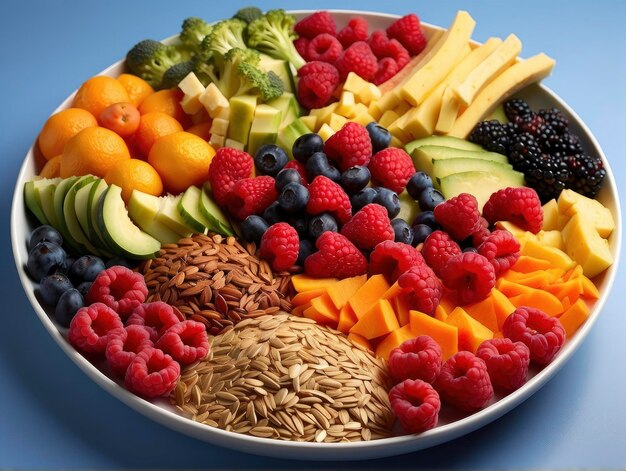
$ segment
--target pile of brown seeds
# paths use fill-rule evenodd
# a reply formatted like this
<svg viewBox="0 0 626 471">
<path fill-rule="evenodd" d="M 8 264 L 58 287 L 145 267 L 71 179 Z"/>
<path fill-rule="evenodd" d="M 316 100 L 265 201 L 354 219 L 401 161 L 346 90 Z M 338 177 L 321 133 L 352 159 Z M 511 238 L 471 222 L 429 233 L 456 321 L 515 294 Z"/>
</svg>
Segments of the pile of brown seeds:
<svg viewBox="0 0 626 471">
<path fill-rule="evenodd" d="M 233 237 L 224 238 L 220 235 L 197 234 L 189 238 L 183 238 L 176 244 L 163 245 L 158 256 L 142 263 L 138 269 L 144 276 L 149 291 L 148 302 L 161 300 L 177 308 L 187 318 L 204 323 L 210 335 L 216 335 L 245 318 L 252 318 L 274 313 L 280 310 L 290 311 L 291 306 L 288 294 L 290 279 L 289 273 L 274 274 L 268 263 L 255 256 L 256 247 L 254 243 L 243 245 Z"/>
<path fill-rule="evenodd" d="M 170 400 L 186 416 L 198 422 L 229 431 L 267 438 L 298 441 L 337 442 L 367 440 L 388 437 L 394 420 L 387 394 L 389 379 L 385 364 L 360 347 L 354 346 L 341 334 L 309 319 L 281 313 L 275 315 L 243 320 L 234 327 L 213 338 L 210 352 L 206 359 L 185 369 Z"/>
</svg>

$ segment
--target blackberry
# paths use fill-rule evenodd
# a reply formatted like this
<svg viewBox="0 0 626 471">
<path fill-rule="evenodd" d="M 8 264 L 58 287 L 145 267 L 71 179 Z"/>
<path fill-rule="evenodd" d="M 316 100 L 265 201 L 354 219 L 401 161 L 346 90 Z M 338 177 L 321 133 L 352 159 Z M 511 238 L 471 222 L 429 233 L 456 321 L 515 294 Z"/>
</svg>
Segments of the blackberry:
<svg viewBox="0 0 626 471">
<path fill-rule="evenodd" d="M 537 137 L 539 129 L 543 126 L 544 122 L 543 118 L 537 114 L 533 112 L 532 113 L 521 116 L 516 117 L 514 121 L 516 125 L 520 132 L 526 132 Z"/>
<path fill-rule="evenodd" d="M 578 136 L 568 133 L 552 137 L 550 141 L 550 153 L 554 155 L 560 155 L 564 157 L 567 156 L 584 153 L 584 149 L 583 149 Z"/>
<path fill-rule="evenodd" d="M 558 108 L 551 108 L 549 109 L 542 109 L 538 111 L 538 115 L 542 117 L 545 123 L 550 125 L 554 130 L 558 134 L 562 134 L 566 133 L 568 129 L 569 123 L 567 119 Z"/>
<path fill-rule="evenodd" d="M 606 176 L 606 171 L 601 160 L 584 153 L 578 153 L 567 157 L 566 156 L 565 161 L 571 174 L 571 178 L 568 186 L 578 192 L 593 199 L 599 190 Z"/>
<path fill-rule="evenodd" d="M 542 153 L 541 149 L 534 136 L 528 133 L 521 133 L 513 138 L 511 142 L 511 150 L 509 156 L 509 162 L 515 170 L 522 172 L 525 174 L 533 168 L 533 163 L 539 159 Z"/>
<path fill-rule="evenodd" d="M 531 113 L 532 111 L 528 104 L 524 100 L 520 99 L 513 99 L 508 101 L 503 105 L 504 111 L 509 121 L 513 122 L 517 116 L 523 116 Z"/>
<path fill-rule="evenodd" d="M 571 179 L 571 173 L 566 162 L 560 158 L 544 153 L 539 159 L 534 162 L 534 168 L 525 174 L 527 185 L 536 190 L 542 202 L 545 203 L 551 199 L 556 198 L 560 195 L 561 191 L 567 187 L 568 183 Z"/>
<path fill-rule="evenodd" d="M 507 154 L 510 146 L 510 139 L 506 128 L 501 123 L 496 120 L 491 120 L 478 123 L 469 136 L 469 140 L 482 146 L 489 151 L 496 152 L 502 154 Z"/>
<path fill-rule="evenodd" d="M 552 143 L 555 139 L 559 137 L 557 133 L 550 124 L 544 122 L 537 130 L 535 137 L 537 142 L 543 151 L 550 153 L 552 149 Z"/>
</svg>

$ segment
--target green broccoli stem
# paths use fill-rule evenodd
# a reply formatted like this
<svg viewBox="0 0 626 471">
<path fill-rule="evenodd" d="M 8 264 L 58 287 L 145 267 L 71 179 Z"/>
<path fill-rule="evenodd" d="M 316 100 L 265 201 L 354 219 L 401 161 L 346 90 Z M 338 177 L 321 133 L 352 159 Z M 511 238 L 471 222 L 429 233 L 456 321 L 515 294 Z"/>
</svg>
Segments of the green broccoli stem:
<svg viewBox="0 0 626 471">
<path fill-rule="evenodd" d="M 269 24 L 269 28 L 273 31 L 272 37 L 277 39 L 268 41 L 272 43 L 269 51 L 265 51 L 268 55 L 272 55 L 271 47 L 275 50 L 279 51 L 284 55 L 280 58 L 288 60 L 297 70 L 306 64 L 306 62 L 300 55 L 293 44 L 292 40 L 288 37 L 285 37 L 281 29 Z M 283 38 L 284 40 L 280 42 L 279 38 Z"/>
</svg>

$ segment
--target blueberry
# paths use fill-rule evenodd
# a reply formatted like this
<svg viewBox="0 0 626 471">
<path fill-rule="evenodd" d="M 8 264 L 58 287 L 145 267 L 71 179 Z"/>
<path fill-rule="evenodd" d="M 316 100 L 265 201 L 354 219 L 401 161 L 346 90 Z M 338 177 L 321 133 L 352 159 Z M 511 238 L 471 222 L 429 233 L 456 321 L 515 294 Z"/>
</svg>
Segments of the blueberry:
<svg viewBox="0 0 626 471">
<path fill-rule="evenodd" d="M 93 255 L 83 255 L 74 262 L 71 266 L 68 274 L 71 281 L 76 286 L 84 281 L 94 281 L 98 274 L 106 268 L 104 262 L 100 258 Z"/>
<path fill-rule="evenodd" d="M 422 211 L 430 211 L 434 210 L 435 206 L 445 201 L 445 197 L 437 190 L 431 187 L 425 189 L 421 192 L 417 201 Z"/>
<path fill-rule="evenodd" d="M 365 166 L 355 166 L 348 169 L 341 174 L 341 184 L 344 190 L 349 194 L 353 194 L 357 193 L 367 186 L 370 180 L 371 176 L 369 169 Z"/>
<path fill-rule="evenodd" d="M 377 190 L 377 194 L 374 198 L 373 203 L 379 204 L 387 209 L 388 215 L 390 219 L 394 218 L 399 214 L 400 210 L 400 201 L 398 196 L 394 191 L 382 187 Z"/>
<path fill-rule="evenodd" d="M 63 239 L 60 233 L 56 229 L 49 225 L 42 225 L 33 230 L 30 236 L 28 244 L 28 249 L 29 253 L 39 242 L 45 241 L 52 242 L 60 246 L 63 244 Z"/>
<path fill-rule="evenodd" d="M 423 211 L 417 215 L 412 224 L 413 225 L 421 224 L 425 224 L 429 226 L 435 230 L 439 228 L 439 226 L 434 215 L 433 211 Z"/>
<path fill-rule="evenodd" d="M 322 213 L 317 215 L 313 216 L 309 219 L 309 224 L 308 231 L 309 235 L 312 239 L 316 239 L 323 233 L 327 231 L 336 232 L 338 231 L 338 227 L 337 223 L 335 219 L 331 214 L 327 213 Z"/>
<path fill-rule="evenodd" d="M 425 224 L 417 224 L 412 227 L 413 237 L 412 245 L 416 246 L 424 241 L 433 231 L 431 227 Z"/>
<path fill-rule="evenodd" d="M 68 274 L 71 266 L 76 260 L 77 256 L 70 254 L 66 254 L 66 256 L 63 265 L 57 268 L 57 272 L 62 272 L 60 273 Z"/>
<path fill-rule="evenodd" d="M 269 224 L 261 217 L 257 215 L 250 215 L 241 222 L 240 227 L 242 235 L 245 240 L 249 242 L 255 242 L 257 245 L 260 244 L 261 238 L 262 236 L 269 227 Z"/>
<path fill-rule="evenodd" d="M 275 144 L 265 144 L 256 151 L 254 157 L 255 167 L 261 175 L 268 175 L 273 177 L 277 175 L 288 162 L 288 157 L 285 151 Z"/>
<path fill-rule="evenodd" d="M 278 203 L 283 210 L 289 213 L 295 213 L 303 210 L 306 206 L 309 200 L 309 190 L 300 183 L 289 183 L 281 191 L 278 198 Z"/>
<path fill-rule="evenodd" d="M 284 213 L 277 200 L 268 206 L 265 210 L 263 214 L 263 218 L 270 226 L 279 222 L 284 221 L 285 217 Z"/>
<path fill-rule="evenodd" d="M 287 184 L 292 183 L 302 183 L 302 179 L 299 172 L 293 168 L 287 168 L 282 170 L 275 176 L 275 188 L 277 192 L 280 192 Z"/>
<path fill-rule="evenodd" d="M 61 295 L 66 291 L 74 287 L 73 286 L 68 277 L 62 273 L 56 272 L 43 278 L 40 283 L 39 289 L 39 293 L 44 303 L 50 306 L 56 306 Z"/>
<path fill-rule="evenodd" d="M 475 247 L 471 246 L 470 246 L 463 248 L 463 253 L 467 253 L 469 252 L 474 253 L 478 253 L 478 251 Z"/>
<path fill-rule="evenodd" d="M 76 288 L 85 299 L 86 297 L 88 292 L 93 284 L 94 283 L 89 281 L 85 281 L 81 283 L 76 287 Z"/>
<path fill-rule="evenodd" d="M 392 227 L 394 231 L 394 242 L 401 242 L 407 244 L 411 244 L 413 240 L 413 233 L 407 222 L 402 219 L 397 219 L 391 220 Z"/>
<path fill-rule="evenodd" d="M 64 327 L 68 327 L 72 319 L 80 308 L 85 307 L 85 300 L 77 288 L 71 288 L 62 294 L 56 306 L 54 316 L 58 323 Z"/>
<path fill-rule="evenodd" d="M 305 165 L 307 178 L 310 182 L 317 176 L 322 175 L 338 183 L 341 181 L 341 174 L 339 170 L 330 164 L 325 153 L 321 152 L 317 152 L 310 156 Z"/>
<path fill-rule="evenodd" d="M 44 241 L 37 244 L 29 253 L 27 264 L 27 269 L 32 278 L 38 282 L 44 277 L 52 273 L 63 266 L 66 253 L 60 246 L 52 242 Z"/>
<path fill-rule="evenodd" d="M 304 267 L 304 262 L 308 256 L 315 252 L 315 246 L 313 242 L 307 239 L 301 239 L 299 245 L 299 251 L 297 260 L 295 264 L 301 267 Z"/>
<path fill-rule="evenodd" d="M 352 213 L 354 214 L 368 204 L 372 203 L 377 194 L 377 190 L 371 187 L 367 187 L 355 194 L 350 198 L 352 209 Z"/>
<path fill-rule="evenodd" d="M 370 122 L 366 127 L 369 134 L 372 145 L 373 154 L 377 152 L 390 146 L 391 139 L 391 135 L 387 129 L 375 122 Z"/>
<path fill-rule="evenodd" d="M 323 151 L 324 145 L 324 141 L 317 133 L 307 133 L 297 138 L 292 147 L 292 153 L 295 159 L 303 163 L 306 163 L 310 156 L 317 152 Z"/>
<path fill-rule="evenodd" d="M 137 261 L 126 258 L 121 256 L 113 257 L 106 262 L 105 267 L 109 268 L 113 266 L 123 266 L 130 269 L 134 269 L 137 265 Z"/>
<path fill-rule="evenodd" d="M 433 183 L 431 177 L 424 172 L 420 171 L 414 174 L 409 180 L 406 185 L 406 189 L 408 193 L 414 200 L 418 200 L 421 193 L 424 189 L 432 187 Z"/>
</svg>

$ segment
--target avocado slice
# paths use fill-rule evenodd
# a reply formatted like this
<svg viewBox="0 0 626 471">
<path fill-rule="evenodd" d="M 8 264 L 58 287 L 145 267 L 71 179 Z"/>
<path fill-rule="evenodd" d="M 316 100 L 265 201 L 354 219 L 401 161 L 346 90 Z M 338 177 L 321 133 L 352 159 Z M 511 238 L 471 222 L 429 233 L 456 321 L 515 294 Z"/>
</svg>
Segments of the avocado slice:
<svg viewBox="0 0 626 471">
<path fill-rule="evenodd" d="M 76 212 L 75 203 L 77 191 L 96 180 L 96 177 L 92 175 L 86 175 L 77 180 L 67 193 L 63 203 L 63 214 L 67 228 L 73 239 L 84 248 L 87 252 L 98 255 L 102 255 L 100 252 L 91 242 L 81 227 Z"/>
<path fill-rule="evenodd" d="M 296 87 L 293 70 L 289 61 L 274 58 L 265 54 L 260 54 L 261 58 L 259 63 L 259 67 L 266 72 L 272 71 L 282 80 L 285 92 L 296 93 Z"/>
<path fill-rule="evenodd" d="M 423 171 L 431 175 L 433 171 L 433 161 L 441 159 L 463 158 L 470 159 L 478 159 L 487 160 L 504 163 L 508 163 L 508 158 L 504 155 L 483 150 L 479 151 L 472 151 L 440 146 L 427 146 L 417 147 L 411 154 L 415 168 L 419 171 Z"/>
<path fill-rule="evenodd" d="M 178 202 L 177 208 L 181 216 L 187 225 L 193 229 L 196 233 L 205 233 L 212 227 L 211 222 L 204 217 L 200 210 L 200 206 L 201 190 L 195 186 L 190 186 L 184 193 Z"/>
<path fill-rule="evenodd" d="M 508 187 L 519 187 L 524 186 L 524 177 L 522 173 L 510 170 L 512 171 L 502 172 L 498 174 L 484 171 L 472 171 L 456 173 L 446 176 L 440 180 L 440 184 L 441 192 L 447 200 L 462 193 L 468 193 L 474 195 L 477 200 L 480 211 L 491 195 L 491 194 L 501 189 Z"/>
<path fill-rule="evenodd" d="M 199 210 L 206 220 L 210 222 L 210 226 L 209 229 L 220 234 L 230 236 L 234 235 L 233 229 L 227 218 L 219 207 L 212 199 L 210 195 L 210 188 L 208 184 L 205 184 L 201 193 L 200 198 Z"/>
<path fill-rule="evenodd" d="M 228 138 L 247 145 L 251 125 L 254 118 L 255 111 L 257 106 L 257 97 L 252 95 L 242 95 L 233 97 L 229 100 L 230 106 L 230 124 L 228 128 Z"/>
<path fill-rule="evenodd" d="M 36 180 L 29 181 L 24 184 L 24 199 L 26 205 L 39 221 L 42 224 L 53 224 L 47 216 L 44 210 L 41 195 L 47 188 L 52 187 L 52 191 L 61 180 L 62 179 L 58 178 L 49 179 L 45 178 L 35 179 Z"/>
<path fill-rule="evenodd" d="M 485 150 L 479 145 L 460 138 L 449 136 L 442 136 L 435 135 L 411 141 L 404 146 L 407 153 L 411 154 L 415 148 L 426 146 L 442 146 L 465 150 L 481 151 Z"/>
<path fill-rule="evenodd" d="M 282 113 L 282 118 L 280 128 L 281 129 L 288 125 L 300 116 L 300 107 L 294 93 L 285 92 L 279 97 L 267 103 L 268 105 L 280 110 Z"/>
<path fill-rule="evenodd" d="M 417 216 L 420 212 L 419 204 L 410 196 L 406 190 L 405 190 L 398 195 L 400 203 L 400 211 L 396 217 L 402 219 L 410 225 L 411 225 Z"/>
<path fill-rule="evenodd" d="M 92 221 L 91 200 L 91 195 L 95 187 L 103 186 L 103 191 L 108 186 L 104 180 L 100 178 L 95 179 L 78 189 L 77 189 L 74 201 L 74 205 L 76 217 L 84 234 L 91 245 L 97 248 L 101 254 L 108 257 L 112 256 L 110 249 L 100 237 L 100 235 L 94 230 Z"/>
<path fill-rule="evenodd" d="M 88 237 L 93 241 L 98 241 L 97 245 L 101 246 L 108 253 L 112 253 L 112 248 L 107 243 L 97 223 L 97 214 L 99 199 L 109 186 L 104 179 L 99 179 L 91 186 L 88 198 L 88 204 L 87 211 L 89 216 L 88 221 Z"/>
<path fill-rule="evenodd" d="M 248 153 L 253 156 L 260 147 L 265 144 L 274 144 L 276 140 L 282 119 L 282 112 L 279 110 L 266 104 L 260 104 L 256 108 L 248 139 Z"/>
<path fill-rule="evenodd" d="M 433 170 L 431 176 L 436 187 L 438 187 L 440 179 L 452 174 L 457 173 L 473 171 L 481 171 L 490 172 L 495 174 L 499 174 L 503 172 L 509 172 L 513 170 L 510 164 L 481 159 L 463 158 L 453 158 L 449 159 L 438 159 L 433 161 Z"/>
<path fill-rule="evenodd" d="M 159 209 L 156 215 L 156 219 L 178 234 L 182 237 L 188 237 L 194 234 L 194 230 L 185 221 L 182 217 L 178 209 L 178 204 L 183 195 L 166 195 L 168 196 L 159 197 L 160 204 Z"/>
<path fill-rule="evenodd" d="M 161 205 L 161 201 L 159 197 L 135 190 L 131 194 L 127 207 L 129 216 L 142 230 L 152 236 L 163 244 L 172 244 L 177 243 L 181 236 L 157 219 L 157 214 Z"/>
<path fill-rule="evenodd" d="M 63 237 L 65 244 L 76 253 L 83 253 L 84 249 L 71 235 L 65 221 L 65 217 L 63 212 L 64 200 L 72 186 L 82 177 L 77 176 L 73 176 L 64 179 L 58 184 L 55 190 L 53 203 L 56 220 L 56 224 L 55 228 L 60 232 Z"/>
</svg>

